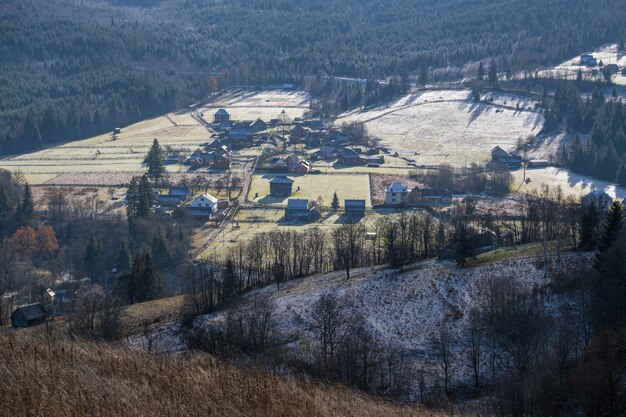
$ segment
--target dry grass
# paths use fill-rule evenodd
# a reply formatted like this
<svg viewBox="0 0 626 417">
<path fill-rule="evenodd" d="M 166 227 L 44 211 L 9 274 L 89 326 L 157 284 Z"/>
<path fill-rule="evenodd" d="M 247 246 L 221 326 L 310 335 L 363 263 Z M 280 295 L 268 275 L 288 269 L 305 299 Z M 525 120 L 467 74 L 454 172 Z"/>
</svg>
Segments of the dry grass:
<svg viewBox="0 0 626 417">
<path fill-rule="evenodd" d="M 4 383 L 0 385 L 0 415 L 5 416 L 293 416 L 416 416 L 437 415 L 410 407 L 387 403 L 339 386 L 327 386 L 275 376 L 258 370 L 238 370 L 203 354 L 191 354 L 184 356 L 154 356 L 146 353 L 105 344 L 59 341 L 48 344 L 43 338 L 19 334 L 0 337 L 0 378 Z"/>
</svg>

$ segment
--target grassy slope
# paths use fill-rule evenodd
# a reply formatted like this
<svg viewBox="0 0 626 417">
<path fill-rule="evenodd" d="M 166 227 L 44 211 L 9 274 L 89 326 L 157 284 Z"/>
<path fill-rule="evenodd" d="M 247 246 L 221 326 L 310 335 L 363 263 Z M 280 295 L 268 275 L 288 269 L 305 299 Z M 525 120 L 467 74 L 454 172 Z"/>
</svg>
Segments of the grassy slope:
<svg viewBox="0 0 626 417">
<path fill-rule="evenodd" d="M 338 386 L 325 386 L 273 376 L 260 371 L 238 370 L 211 358 L 207 355 L 194 354 L 187 356 L 157 356 L 104 344 L 58 341 L 47 344 L 45 339 L 21 334 L 0 336 L 0 381 L 0 415 L 25 416 L 280 416 L 390 416 L 434 415 L 413 408 L 386 403 Z"/>
</svg>

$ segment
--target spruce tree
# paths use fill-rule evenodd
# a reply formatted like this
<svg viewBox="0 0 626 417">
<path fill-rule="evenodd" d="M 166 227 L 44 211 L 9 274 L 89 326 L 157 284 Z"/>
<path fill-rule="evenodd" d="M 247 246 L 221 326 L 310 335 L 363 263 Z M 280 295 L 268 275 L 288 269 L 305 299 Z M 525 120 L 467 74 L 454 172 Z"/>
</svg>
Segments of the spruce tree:
<svg viewBox="0 0 626 417">
<path fill-rule="evenodd" d="M 155 138 L 151 147 L 144 161 L 148 168 L 147 174 L 150 179 L 156 180 L 160 179 L 165 172 L 163 151 L 157 139 Z"/>
<path fill-rule="evenodd" d="M 154 264 L 152 256 L 147 252 L 144 256 L 144 269 L 141 276 L 142 296 L 142 300 L 152 300 L 160 298 L 162 295 L 162 285 L 160 276 Z"/>
<path fill-rule="evenodd" d="M 132 264 L 133 260 L 132 259 L 132 255 L 128 243 L 128 242 L 125 238 L 121 243 L 116 259 L 116 265 L 118 272 L 126 272 L 130 271 Z"/>
<path fill-rule="evenodd" d="M 31 188 L 27 182 L 24 187 L 22 198 L 18 205 L 16 212 L 18 224 L 18 227 L 32 227 L 35 215 L 33 198 Z"/>
<path fill-rule="evenodd" d="M 12 208 L 7 194 L 5 189 L 3 185 L 0 185 L 0 227 L 12 212 Z"/>
<path fill-rule="evenodd" d="M 490 86 L 493 88 L 496 88 L 498 84 L 498 80 L 497 69 L 496 65 L 495 60 L 492 59 L 490 64 L 488 76 Z"/>
<path fill-rule="evenodd" d="M 340 205 L 338 197 L 336 192 L 334 192 L 333 197 L 331 204 L 331 208 L 335 211 L 336 211 L 339 209 Z"/>
<path fill-rule="evenodd" d="M 482 61 L 479 65 L 477 72 L 477 79 L 481 81 L 484 79 L 485 72 L 483 64 L 482 65 Z"/>
<path fill-rule="evenodd" d="M 98 278 L 102 272 L 103 266 L 103 246 L 101 240 L 96 236 L 92 234 L 88 242 L 87 246 L 85 250 L 84 263 L 85 270 L 94 278 Z"/>
<path fill-rule="evenodd" d="M 138 195 L 136 213 L 136 217 L 141 218 L 150 218 L 151 213 L 150 209 L 152 208 L 154 201 L 154 197 L 152 187 L 148 178 L 147 175 L 143 175 L 139 181 L 138 188 Z"/>
<path fill-rule="evenodd" d="M 126 194 L 126 209 L 127 219 L 130 225 L 137 216 L 137 212 L 139 197 L 139 177 L 133 177 L 130 182 L 129 187 Z"/>
<path fill-rule="evenodd" d="M 162 228 L 158 227 L 153 236 L 151 247 L 153 257 L 156 261 L 157 265 L 161 267 L 168 265 L 169 261 L 168 241 Z"/>
<path fill-rule="evenodd" d="M 591 250 L 596 248 L 596 239 L 598 225 L 600 220 L 599 213 L 594 203 L 592 203 L 584 210 L 581 221 L 580 244 L 582 249 L 587 250 Z"/>
<path fill-rule="evenodd" d="M 223 296 L 224 300 L 228 300 L 233 298 L 236 294 L 237 289 L 235 269 L 234 262 L 229 258 L 226 262 L 224 270 L 222 274 Z"/>
<path fill-rule="evenodd" d="M 605 256 L 612 244 L 616 239 L 623 225 L 624 216 L 623 209 L 623 205 L 621 201 L 615 200 L 611 205 L 603 224 L 598 244 L 598 249 L 595 256 L 593 264 L 596 270 L 601 270 L 605 262 Z"/>
</svg>

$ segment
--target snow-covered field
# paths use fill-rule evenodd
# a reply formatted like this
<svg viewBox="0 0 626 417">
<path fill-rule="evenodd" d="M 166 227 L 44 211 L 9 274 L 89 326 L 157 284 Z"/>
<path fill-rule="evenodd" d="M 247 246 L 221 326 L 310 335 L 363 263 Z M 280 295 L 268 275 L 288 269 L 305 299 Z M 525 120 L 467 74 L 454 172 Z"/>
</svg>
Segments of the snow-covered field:
<svg viewBox="0 0 626 417">
<path fill-rule="evenodd" d="M 560 186 L 565 196 L 570 195 L 577 197 L 583 196 L 597 188 L 603 190 L 612 197 L 622 199 L 626 198 L 626 188 L 610 182 L 599 180 L 595 178 L 578 174 L 563 168 L 549 167 L 541 169 L 531 169 L 527 170 L 526 175 L 531 180 L 529 184 L 522 186 L 519 192 L 529 192 L 534 191 L 541 192 L 543 186 L 549 186 L 553 191 Z M 523 170 L 513 171 L 514 180 L 514 184 L 520 185 L 523 179 Z M 513 187 L 517 190 L 517 185 Z"/>
<path fill-rule="evenodd" d="M 493 104 L 475 103 L 470 100 L 470 90 L 444 90 L 412 94 L 404 97 L 386 107 L 348 113 L 339 117 L 335 124 L 347 123 L 355 121 L 364 122 L 371 135 L 381 138 L 383 144 L 403 156 L 415 160 L 418 165 L 430 165 L 444 163 L 460 166 L 467 162 L 483 163 L 489 161 L 491 149 L 496 145 L 508 150 L 513 150 L 519 140 L 539 132 L 543 123 L 543 118 L 540 113 L 527 109 L 534 108 L 534 101 L 519 96 L 490 94 L 484 97 L 493 98 Z"/>
<path fill-rule="evenodd" d="M 224 108 L 230 113 L 233 120 L 252 120 L 260 118 L 266 121 L 275 118 L 279 118 L 283 109 L 289 118 L 301 117 L 308 111 L 311 98 L 308 94 L 302 91 L 287 91 L 279 90 L 251 91 L 234 90 L 221 95 L 208 105 L 202 108 L 201 111 L 205 120 L 212 122 L 214 112 L 220 108 Z"/>
</svg>

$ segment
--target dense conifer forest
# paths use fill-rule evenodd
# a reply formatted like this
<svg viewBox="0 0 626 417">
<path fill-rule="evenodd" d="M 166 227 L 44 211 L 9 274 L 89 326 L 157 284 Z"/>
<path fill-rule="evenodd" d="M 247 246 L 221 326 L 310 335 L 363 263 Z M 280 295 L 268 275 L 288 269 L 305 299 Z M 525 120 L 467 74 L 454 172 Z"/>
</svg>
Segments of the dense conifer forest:
<svg viewBox="0 0 626 417">
<path fill-rule="evenodd" d="M 267 85 L 276 82 L 301 82 L 301 76 L 320 73 L 371 78 L 405 76 L 422 68 L 464 64 L 473 60 L 500 57 L 513 69 L 525 69 L 554 62 L 622 36 L 626 12 L 620 0 L 501 1 L 411 0 L 347 0 L 294 2 L 286 0 L 235 0 L 226 2 L 199 0 L 6 0 L 0 7 L 0 124 L 3 133 L 0 139 L 0 154 L 30 150 L 49 143 L 81 138 L 189 104 L 216 89 L 237 84 Z"/>
</svg>

